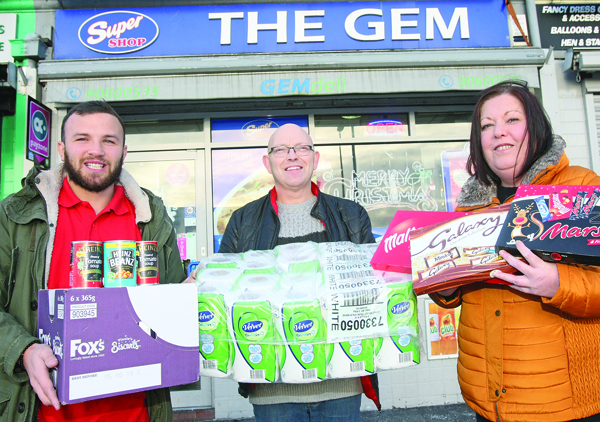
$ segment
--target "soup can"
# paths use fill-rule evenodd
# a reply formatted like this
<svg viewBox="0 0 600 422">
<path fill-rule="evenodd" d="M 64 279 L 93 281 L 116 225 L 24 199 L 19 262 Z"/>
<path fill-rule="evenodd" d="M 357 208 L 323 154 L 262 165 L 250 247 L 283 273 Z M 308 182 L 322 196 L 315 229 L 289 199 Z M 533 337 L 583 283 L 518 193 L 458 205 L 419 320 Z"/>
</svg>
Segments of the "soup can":
<svg viewBox="0 0 600 422">
<path fill-rule="evenodd" d="M 137 285 L 136 278 L 136 242 L 132 240 L 115 240 L 104 242 L 104 287 L 132 287 Z"/>
<path fill-rule="evenodd" d="M 73 241 L 71 244 L 69 286 L 72 288 L 81 288 L 102 287 L 103 265 L 103 242 L 93 241 Z"/>
<path fill-rule="evenodd" d="M 158 266 L 158 243 L 154 241 L 136 241 L 137 271 L 137 285 L 150 285 L 159 283 Z"/>
</svg>

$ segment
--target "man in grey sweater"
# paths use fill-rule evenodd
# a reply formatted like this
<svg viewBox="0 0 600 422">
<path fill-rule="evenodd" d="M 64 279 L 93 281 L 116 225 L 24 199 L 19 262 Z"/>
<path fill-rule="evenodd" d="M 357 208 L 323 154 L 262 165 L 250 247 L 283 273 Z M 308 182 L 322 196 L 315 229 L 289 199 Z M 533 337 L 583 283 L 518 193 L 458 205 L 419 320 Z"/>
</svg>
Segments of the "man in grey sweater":
<svg viewBox="0 0 600 422">
<path fill-rule="evenodd" d="M 226 253 L 240 253 L 249 250 L 267 250 L 283 244 L 301 242 L 351 241 L 355 243 L 374 243 L 369 217 L 364 208 L 356 203 L 322 193 L 311 180 L 319 161 L 319 152 L 315 151 L 312 138 L 298 125 L 286 124 L 273 133 L 269 141 L 268 152 L 263 158 L 264 165 L 273 177 L 275 186 L 268 195 L 250 203 L 234 212 L 225 231 L 219 252 Z M 333 379 L 311 384 L 240 384 L 240 394 L 250 398 L 257 422 L 284 421 L 337 421 L 352 422 L 360 420 L 361 393 L 365 393 L 379 407 L 376 375 L 368 377 L 341 379 Z"/>
</svg>

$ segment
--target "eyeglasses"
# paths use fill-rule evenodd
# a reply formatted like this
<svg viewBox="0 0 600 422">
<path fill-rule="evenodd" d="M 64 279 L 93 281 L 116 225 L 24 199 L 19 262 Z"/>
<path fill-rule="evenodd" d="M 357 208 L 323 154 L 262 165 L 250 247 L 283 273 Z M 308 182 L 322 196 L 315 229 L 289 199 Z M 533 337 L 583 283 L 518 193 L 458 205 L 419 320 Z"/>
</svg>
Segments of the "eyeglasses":
<svg viewBox="0 0 600 422">
<path fill-rule="evenodd" d="M 269 153 L 276 157 L 280 158 L 288 156 L 290 150 L 294 150 L 295 154 L 299 156 L 308 156 L 313 150 L 314 152 L 314 147 L 310 145 L 298 145 L 293 147 L 283 146 L 278 146 L 270 148 Z"/>
</svg>

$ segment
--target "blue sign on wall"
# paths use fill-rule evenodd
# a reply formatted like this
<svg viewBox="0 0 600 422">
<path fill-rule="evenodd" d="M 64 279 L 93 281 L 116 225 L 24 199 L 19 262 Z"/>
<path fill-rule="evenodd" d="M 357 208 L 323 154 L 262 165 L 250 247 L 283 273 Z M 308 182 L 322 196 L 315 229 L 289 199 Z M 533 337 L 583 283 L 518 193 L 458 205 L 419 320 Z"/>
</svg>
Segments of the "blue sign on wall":
<svg viewBox="0 0 600 422">
<path fill-rule="evenodd" d="M 510 46 L 506 10 L 503 2 L 496 0 L 439 1 L 404 1 L 332 3 L 250 4 L 137 8 L 125 10 L 96 9 L 92 10 L 57 10 L 55 16 L 55 59 L 103 58 L 119 55 L 124 57 L 296 52 L 324 51 L 504 47 Z"/>
</svg>

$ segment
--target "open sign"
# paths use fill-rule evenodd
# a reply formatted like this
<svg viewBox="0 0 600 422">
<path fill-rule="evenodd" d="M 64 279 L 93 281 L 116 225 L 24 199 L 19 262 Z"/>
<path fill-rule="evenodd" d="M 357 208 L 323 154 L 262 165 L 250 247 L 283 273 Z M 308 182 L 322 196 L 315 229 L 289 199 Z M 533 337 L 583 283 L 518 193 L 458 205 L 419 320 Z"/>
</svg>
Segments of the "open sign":
<svg viewBox="0 0 600 422">
<path fill-rule="evenodd" d="M 403 133 L 403 124 L 401 121 L 391 120 L 380 120 L 374 121 L 368 123 L 366 130 L 368 135 L 375 136 L 391 136 L 398 135 Z"/>
</svg>

